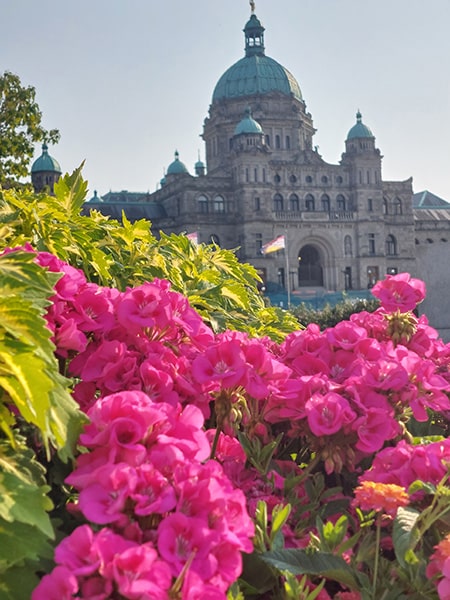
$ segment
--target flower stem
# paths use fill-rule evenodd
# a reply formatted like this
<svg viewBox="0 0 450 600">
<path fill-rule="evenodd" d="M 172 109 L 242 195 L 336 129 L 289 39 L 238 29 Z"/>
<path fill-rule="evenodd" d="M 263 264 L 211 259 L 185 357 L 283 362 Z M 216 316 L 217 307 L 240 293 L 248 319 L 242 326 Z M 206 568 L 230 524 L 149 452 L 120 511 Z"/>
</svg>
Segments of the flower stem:
<svg viewBox="0 0 450 600">
<path fill-rule="evenodd" d="M 218 421 L 213 441 L 211 448 L 210 460 L 216 459 L 215 458 L 215 456 L 217 448 L 218 442 L 222 428 L 222 420 L 219 421 L 221 422 Z"/>
<path fill-rule="evenodd" d="M 377 600 L 376 595 L 376 590 L 378 573 L 379 559 L 380 548 L 381 528 L 381 519 L 380 514 L 377 519 L 376 533 L 375 552 L 375 557 L 373 574 L 372 595 L 372 600 Z"/>
</svg>

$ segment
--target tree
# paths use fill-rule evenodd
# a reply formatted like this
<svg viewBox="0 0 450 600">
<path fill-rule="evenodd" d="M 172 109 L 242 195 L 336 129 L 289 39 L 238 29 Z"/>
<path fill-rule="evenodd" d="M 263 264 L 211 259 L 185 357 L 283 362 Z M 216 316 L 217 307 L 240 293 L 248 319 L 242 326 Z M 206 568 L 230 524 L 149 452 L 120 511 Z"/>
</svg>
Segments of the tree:
<svg viewBox="0 0 450 600">
<path fill-rule="evenodd" d="M 36 92 L 33 86 L 24 87 L 18 76 L 6 70 L 0 77 L 0 186 L 9 187 L 16 185 L 21 177 L 27 176 L 29 172 L 29 166 L 34 150 L 34 144 L 39 142 L 54 143 L 58 142 L 60 135 L 58 130 L 54 129 L 48 131 L 41 126 L 42 114 L 35 98 Z"/>
</svg>

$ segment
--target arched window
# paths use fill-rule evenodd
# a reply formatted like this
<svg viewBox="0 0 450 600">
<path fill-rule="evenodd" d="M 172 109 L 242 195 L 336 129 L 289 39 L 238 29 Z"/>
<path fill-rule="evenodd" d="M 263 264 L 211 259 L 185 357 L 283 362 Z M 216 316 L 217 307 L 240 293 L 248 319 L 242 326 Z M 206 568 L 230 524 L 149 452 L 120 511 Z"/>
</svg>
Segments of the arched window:
<svg viewBox="0 0 450 600">
<path fill-rule="evenodd" d="M 283 198 L 281 194 L 276 194 L 274 197 L 273 201 L 274 203 L 274 211 L 283 211 Z"/>
<path fill-rule="evenodd" d="M 290 210 L 293 211 L 299 211 L 299 199 L 297 195 L 295 194 L 291 194 L 291 195 L 289 198 L 290 206 Z"/>
<path fill-rule="evenodd" d="M 321 202 L 322 208 L 323 211 L 328 212 L 330 211 L 330 199 L 328 195 L 327 194 L 323 194 L 321 198 Z"/>
<path fill-rule="evenodd" d="M 274 177 L 274 181 L 275 183 L 279 183 L 281 182 L 281 178 L 279 174 L 276 174 Z"/>
<path fill-rule="evenodd" d="M 341 211 L 345 211 L 346 209 L 346 202 L 345 197 L 341 194 L 339 194 L 336 198 L 336 202 L 337 210 Z"/>
<path fill-rule="evenodd" d="M 388 202 L 387 198 L 383 198 L 383 214 L 387 215 L 388 213 Z"/>
<path fill-rule="evenodd" d="M 214 197 L 213 205 L 213 209 L 215 213 L 224 213 L 225 211 L 225 204 L 224 199 L 222 196 L 218 195 Z"/>
<path fill-rule="evenodd" d="M 280 149 L 281 147 L 281 140 L 279 135 L 276 135 L 275 138 L 275 147 L 276 149 Z"/>
<path fill-rule="evenodd" d="M 352 246 L 352 239 L 350 235 L 346 235 L 344 239 L 344 252 L 345 256 L 351 256 L 353 255 Z"/>
<path fill-rule="evenodd" d="M 266 133 L 265 138 L 266 145 L 270 147 L 270 136 L 267 134 Z"/>
<path fill-rule="evenodd" d="M 310 194 L 307 194 L 305 198 L 305 207 L 306 211 L 314 211 L 315 209 L 315 203 L 314 196 Z"/>
<path fill-rule="evenodd" d="M 393 203 L 393 211 L 394 215 L 402 215 L 402 202 L 400 198 L 396 197 Z"/>
<path fill-rule="evenodd" d="M 204 214 L 208 213 L 208 198 L 203 195 L 199 195 L 197 199 L 197 206 L 198 212 Z"/>
<path fill-rule="evenodd" d="M 386 255 L 390 256 L 397 255 L 397 242 L 395 237 L 391 234 L 387 236 L 386 241 Z"/>
</svg>

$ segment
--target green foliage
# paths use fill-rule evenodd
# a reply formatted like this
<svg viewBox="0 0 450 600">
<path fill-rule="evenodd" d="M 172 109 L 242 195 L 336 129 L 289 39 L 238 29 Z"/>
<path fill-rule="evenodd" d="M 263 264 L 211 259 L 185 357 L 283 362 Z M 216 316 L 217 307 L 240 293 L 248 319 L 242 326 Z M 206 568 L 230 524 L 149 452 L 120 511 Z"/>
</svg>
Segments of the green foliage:
<svg viewBox="0 0 450 600">
<path fill-rule="evenodd" d="M 59 275 L 47 271 L 34 262 L 34 255 L 25 251 L 0 255 L 0 599 L 27 599 L 37 582 L 34 574 L 43 558 L 52 558 L 52 549 L 50 541 L 55 537 L 48 513 L 53 505 L 47 494 L 50 490 L 45 477 L 46 471 L 36 459 L 34 451 L 28 445 L 33 446 L 39 452 L 42 446 L 49 458 L 54 448 L 58 449 L 61 459 L 66 460 L 72 455 L 84 418 L 69 393 L 70 381 L 60 376 L 49 329 L 43 316 Z M 28 435 L 28 440 L 21 434 L 21 430 Z"/>
<path fill-rule="evenodd" d="M 50 332 L 43 317 L 44 309 L 49 303 L 48 298 L 53 295 L 53 285 L 59 277 L 48 273 L 34 262 L 33 253 L 15 252 L 0 256 L 0 427 L 14 445 L 12 427 L 16 423 L 10 408 L 15 407 L 26 422 L 31 423 L 39 428 L 45 448 L 49 455 L 50 446 L 58 448 L 63 456 L 70 456 L 79 432 L 80 413 L 69 392 L 70 381 L 62 377 L 59 373 Z"/>
<path fill-rule="evenodd" d="M 124 214 L 122 224 L 93 210 L 88 217 L 79 213 L 86 195 L 87 186 L 81 175 L 81 167 L 69 175 L 62 176 L 55 186 L 55 197 L 33 194 L 27 191 L 4 190 L 0 195 L 0 233 L 4 245 L 12 247 L 30 243 L 38 250 L 50 252 L 73 266 L 83 270 L 88 280 L 123 290 L 128 286 L 137 286 L 156 277 L 170 280 L 173 289 L 185 295 L 191 304 L 216 331 L 231 329 L 246 331 L 255 336 L 269 336 L 279 342 L 288 332 L 298 329 L 298 322 L 289 312 L 273 307 L 267 307 L 257 288 L 258 276 L 252 265 L 239 263 L 234 253 L 214 245 L 193 245 L 185 235 L 161 235 L 159 240 L 151 233 L 151 223 L 142 219 L 131 224 Z"/>
<path fill-rule="evenodd" d="M 29 164 L 34 152 L 34 144 L 41 141 L 56 143 L 59 139 L 59 132 L 55 130 L 48 131 L 41 126 L 42 114 L 35 99 L 35 88 L 31 86 L 25 87 L 21 84 L 20 77 L 6 70 L 0 77 L 0 186 L 8 186 L 16 184 L 20 178 L 28 175 L 29 169 Z"/>
<path fill-rule="evenodd" d="M 330 553 L 320 552 L 313 552 L 296 548 L 267 552 L 262 556 L 263 560 L 277 569 L 282 572 L 287 571 L 295 575 L 301 575 L 308 574 L 328 578 L 341 583 L 354 590 L 358 590 L 358 583 L 351 569 L 343 558 L 334 555 Z"/>
<path fill-rule="evenodd" d="M 312 323 L 319 325 L 320 329 L 323 330 L 329 327 L 333 327 L 338 323 L 344 320 L 348 320 L 352 314 L 364 311 L 371 312 L 375 311 L 379 306 L 379 301 L 376 299 L 369 300 L 363 299 L 354 300 L 347 299 L 333 306 L 327 304 L 324 309 L 318 310 L 311 308 L 304 303 L 291 309 L 291 313 L 297 318 L 301 325 L 306 326 Z"/>
</svg>

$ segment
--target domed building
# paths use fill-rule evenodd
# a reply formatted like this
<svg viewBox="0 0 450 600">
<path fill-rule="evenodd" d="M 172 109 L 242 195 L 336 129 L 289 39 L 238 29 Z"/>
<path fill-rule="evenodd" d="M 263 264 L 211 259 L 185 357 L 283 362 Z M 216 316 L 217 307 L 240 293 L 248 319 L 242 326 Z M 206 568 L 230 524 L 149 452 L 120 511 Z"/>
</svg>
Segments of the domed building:
<svg viewBox="0 0 450 600">
<path fill-rule="evenodd" d="M 240 260 L 253 264 L 263 278 L 267 291 L 284 289 L 293 296 L 334 291 L 370 289 L 383 275 L 406 271 L 417 277 L 417 256 L 423 239 L 430 239 L 439 228 L 434 221 L 439 218 L 448 230 L 448 216 L 436 217 L 438 211 L 445 212 L 444 207 L 430 208 L 423 234 L 418 234 L 425 211 L 413 210 L 412 178 L 405 181 L 383 181 L 382 157 L 374 135 L 359 111 L 344 141 L 345 149 L 338 164 L 326 163 L 313 143 L 315 129 L 298 82 L 288 69 L 266 54 L 263 25 L 253 10 L 244 28 L 245 54 L 219 77 L 203 127 L 206 165 L 199 159 L 191 175 L 176 153 L 157 192 L 132 196 L 126 192 L 103 194 L 98 210 L 112 214 L 107 205 L 116 205 L 113 212 L 134 207 L 134 211 L 152 209 L 152 227 L 170 233 L 195 232 L 200 242 L 215 242 L 223 247 L 236 249 Z M 276 239 L 284 242 L 277 252 L 268 252 L 268 243 Z"/>
<path fill-rule="evenodd" d="M 195 166 L 195 176 L 190 174 L 176 152 L 175 161 L 168 166 L 162 187 L 150 196 L 150 201 L 163 206 L 166 216 L 162 221 L 153 221 L 153 226 L 169 232 L 197 232 L 200 241 L 207 242 L 212 239 L 224 247 L 237 248 L 239 258 L 254 265 L 260 273 L 268 290 L 287 289 L 291 292 L 368 289 L 386 272 L 415 271 L 414 246 L 414 228 L 411 181 L 383 183 L 381 157 L 370 128 L 363 121 L 359 111 L 345 141 L 345 149 L 340 164 L 330 164 L 324 161 L 313 144 L 315 129 L 298 82 L 288 69 L 266 54 L 265 29 L 253 11 L 244 27 L 245 55 L 226 70 L 218 79 L 203 129 L 206 158 L 206 169 Z M 262 254 L 263 245 L 281 235 L 285 237 L 285 251 Z"/>
<path fill-rule="evenodd" d="M 59 179 L 62 173 L 61 168 L 56 159 L 49 155 L 48 151 L 48 147 L 45 142 L 42 146 L 42 155 L 33 162 L 31 169 L 31 174 L 32 184 L 36 192 L 47 190 L 52 196 L 54 192 L 54 185 Z"/>
</svg>

